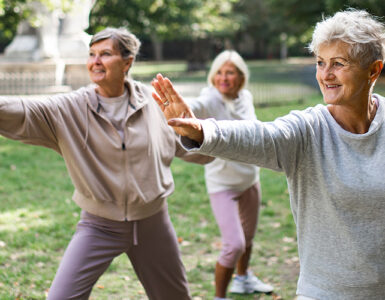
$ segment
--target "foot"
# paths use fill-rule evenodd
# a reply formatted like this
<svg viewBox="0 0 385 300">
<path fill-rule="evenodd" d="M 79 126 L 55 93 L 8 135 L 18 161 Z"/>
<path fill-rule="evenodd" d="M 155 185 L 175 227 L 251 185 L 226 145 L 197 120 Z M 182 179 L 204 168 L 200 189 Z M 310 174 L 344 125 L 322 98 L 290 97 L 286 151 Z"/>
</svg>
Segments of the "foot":
<svg viewBox="0 0 385 300">
<path fill-rule="evenodd" d="M 250 294 L 256 292 L 268 293 L 272 292 L 274 288 L 270 285 L 263 282 L 254 275 L 249 271 L 248 271 L 247 275 L 242 277 L 236 276 L 234 279 L 230 288 L 230 292 L 232 293 L 243 294 Z"/>
</svg>

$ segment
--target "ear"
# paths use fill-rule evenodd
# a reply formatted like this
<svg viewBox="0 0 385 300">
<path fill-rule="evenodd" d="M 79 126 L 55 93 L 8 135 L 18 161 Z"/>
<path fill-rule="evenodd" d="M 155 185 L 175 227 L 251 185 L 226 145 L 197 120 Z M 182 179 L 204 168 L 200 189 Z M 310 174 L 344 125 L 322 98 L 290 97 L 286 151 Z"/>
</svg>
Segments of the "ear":
<svg viewBox="0 0 385 300">
<path fill-rule="evenodd" d="M 380 75 L 383 67 L 383 62 L 380 60 L 376 60 L 376 61 L 372 63 L 369 67 L 369 79 L 371 82 L 375 82 Z"/>
<path fill-rule="evenodd" d="M 129 58 L 125 60 L 124 73 L 127 73 L 130 69 L 132 65 L 134 58 L 135 57 L 131 56 Z"/>
</svg>

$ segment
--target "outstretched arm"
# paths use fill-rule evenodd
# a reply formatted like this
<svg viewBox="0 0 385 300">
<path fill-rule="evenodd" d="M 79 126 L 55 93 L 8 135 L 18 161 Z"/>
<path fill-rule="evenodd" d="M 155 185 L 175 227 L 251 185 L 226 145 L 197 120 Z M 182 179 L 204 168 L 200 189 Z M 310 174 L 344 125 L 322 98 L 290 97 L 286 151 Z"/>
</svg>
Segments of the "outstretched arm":
<svg viewBox="0 0 385 300">
<path fill-rule="evenodd" d="M 176 133 L 180 134 L 181 136 L 185 136 L 201 144 L 203 141 L 203 131 L 200 122 L 194 115 L 192 111 L 179 94 L 174 88 L 170 80 L 164 77 L 160 74 L 157 74 L 156 78 L 152 81 L 152 85 L 156 91 L 156 93 L 151 94 L 163 112 L 170 126 L 172 126 Z"/>
</svg>

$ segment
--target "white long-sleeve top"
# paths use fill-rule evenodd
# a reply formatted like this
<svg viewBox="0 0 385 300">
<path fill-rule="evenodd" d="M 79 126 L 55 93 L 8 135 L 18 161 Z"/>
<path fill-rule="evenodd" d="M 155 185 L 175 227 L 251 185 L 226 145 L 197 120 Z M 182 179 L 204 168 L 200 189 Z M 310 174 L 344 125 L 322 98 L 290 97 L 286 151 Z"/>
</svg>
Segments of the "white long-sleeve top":
<svg viewBox="0 0 385 300">
<path fill-rule="evenodd" d="M 225 99 L 215 87 L 206 87 L 201 92 L 200 96 L 196 99 L 187 100 L 187 102 L 194 112 L 197 117 L 201 119 L 213 118 L 217 120 L 256 120 L 252 94 L 247 89 L 242 89 L 238 94 L 238 98 L 234 99 Z M 213 193 L 228 190 L 243 191 L 259 181 L 259 168 L 254 165 L 217 158 L 212 162 L 205 165 L 205 176 L 206 186 L 209 193 Z"/>
</svg>

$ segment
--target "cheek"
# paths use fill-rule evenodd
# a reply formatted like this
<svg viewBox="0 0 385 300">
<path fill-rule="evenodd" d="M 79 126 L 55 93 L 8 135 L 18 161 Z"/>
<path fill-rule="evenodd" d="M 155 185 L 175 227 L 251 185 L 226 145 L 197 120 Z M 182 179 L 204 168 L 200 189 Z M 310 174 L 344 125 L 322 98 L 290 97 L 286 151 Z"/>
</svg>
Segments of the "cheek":
<svg viewBox="0 0 385 300">
<path fill-rule="evenodd" d="M 90 72 L 92 65 L 92 61 L 91 63 L 90 59 L 88 59 L 86 65 L 87 68 Z"/>
</svg>

